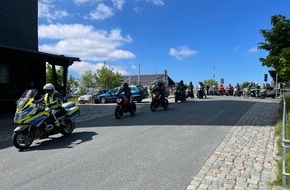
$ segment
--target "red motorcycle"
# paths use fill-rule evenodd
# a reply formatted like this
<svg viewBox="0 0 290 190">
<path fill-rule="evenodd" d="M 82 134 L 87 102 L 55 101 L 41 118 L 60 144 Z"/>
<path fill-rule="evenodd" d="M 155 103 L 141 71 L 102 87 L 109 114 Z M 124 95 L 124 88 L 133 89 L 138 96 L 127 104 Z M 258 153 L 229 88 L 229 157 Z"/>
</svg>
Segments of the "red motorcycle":
<svg viewBox="0 0 290 190">
<path fill-rule="evenodd" d="M 128 100 L 126 100 L 123 96 L 119 96 L 116 101 L 117 105 L 115 109 L 114 114 L 117 119 L 119 119 L 126 113 L 131 113 L 129 114 L 134 115 L 136 111 L 136 105 L 132 99 Z"/>
</svg>

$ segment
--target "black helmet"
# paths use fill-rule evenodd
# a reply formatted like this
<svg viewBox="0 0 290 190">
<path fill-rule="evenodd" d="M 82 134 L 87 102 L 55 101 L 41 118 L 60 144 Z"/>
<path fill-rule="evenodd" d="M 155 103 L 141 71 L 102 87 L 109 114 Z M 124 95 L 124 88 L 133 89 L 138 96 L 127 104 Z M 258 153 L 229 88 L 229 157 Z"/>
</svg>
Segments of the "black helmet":
<svg viewBox="0 0 290 190">
<path fill-rule="evenodd" d="M 160 87 L 162 86 L 162 82 L 160 80 L 157 85 Z"/>
<path fill-rule="evenodd" d="M 183 84 L 183 80 L 182 81 L 181 79 L 180 84 Z"/>
<path fill-rule="evenodd" d="M 128 86 L 128 83 L 124 83 L 123 86 L 125 88 L 129 87 Z"/>
</svg>

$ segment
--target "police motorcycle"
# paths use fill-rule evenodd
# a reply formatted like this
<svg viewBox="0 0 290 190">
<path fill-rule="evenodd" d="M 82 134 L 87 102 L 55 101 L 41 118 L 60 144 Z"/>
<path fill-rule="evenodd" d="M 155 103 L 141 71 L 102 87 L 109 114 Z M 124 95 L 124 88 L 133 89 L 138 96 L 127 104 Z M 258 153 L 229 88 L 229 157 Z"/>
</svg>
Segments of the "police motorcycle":
<svg viewBox="0 0 290 190">
<path fill-rule="evenodd" d="M 119 95 L 116 101 L 116 107 L 114 111 L 114 115 L 116 119 L 120 119 L 125 113 L 131 113 L 129 114 L 134 115 L 136 111 L 136 105 L 134 101 L 133 102 L 133 98 L 131 95 L 130 100 L 126 100 L 124 96 L 123 95 Z"/>
<path fill-rule="evenodd" d="M 25 150 L 31 145 L 34 140 L 48 137 L 48 136 L 60 133 L 63 135 L 68 135 L 72 133 L 75 127 L 75 120 L 80 116 L 80 112 L 79 107 L 74 104 L 76 103 L 70 102 L 62 104 L 62 106 L 66 112 L 62 117 L 58 118 L 58 126 L 55 122 L 55 119 L 52 117 L 51 110 L 45 106 L 42 100 L 36 100 L 36 96 L 38 92 L 36 89 L 31 89 L 25 91 L 17 102 L 16 111 L 14 117 L 14 122 L 17 126 L 14 130 L 12 137 L 12 142 L 15 147 L 21 150 Z"/>
<path fill-rule="evenodd" d="M 161 94 L 158 92 L 153 92 L 152 95 L 152 100 L 150 106 L 151 111 L 154 112 L 155 112 L 157 108 L 159 108 L 163 107 L 164 110 L 167 110 L 169 105 L 169 102 L 167 98 L 166 99 L 166 95 L 162 101 L 161 98 Z"/>
</svg>

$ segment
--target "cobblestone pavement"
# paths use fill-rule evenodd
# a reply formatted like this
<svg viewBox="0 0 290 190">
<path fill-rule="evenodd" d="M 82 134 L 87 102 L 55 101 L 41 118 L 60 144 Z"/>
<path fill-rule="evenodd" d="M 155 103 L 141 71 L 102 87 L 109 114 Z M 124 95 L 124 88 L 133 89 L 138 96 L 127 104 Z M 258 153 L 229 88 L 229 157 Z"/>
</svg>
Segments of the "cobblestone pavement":
<svg viewBox="0 0 290 190">
<path fill-rule="evenodd" d="M 258 103 L 254 104 L 251 108 L 228 133 L 223 141 L 214 152 L 188 186 L 186 190 L 203 190 L 207 189 L 226 190 L 244 190 L 248 189 L 250 190 L 259 189 L 264 190 L 271 189 L 269 183 L 273 180 L 275 172 L 275 162 L 274 158 L 275 154 L 275 143 L 274 136 L 275 126 L 273 126 L 276 122 L 278 111 L 278 103 L 273 102 L 268 104 Z"/>
</svg>

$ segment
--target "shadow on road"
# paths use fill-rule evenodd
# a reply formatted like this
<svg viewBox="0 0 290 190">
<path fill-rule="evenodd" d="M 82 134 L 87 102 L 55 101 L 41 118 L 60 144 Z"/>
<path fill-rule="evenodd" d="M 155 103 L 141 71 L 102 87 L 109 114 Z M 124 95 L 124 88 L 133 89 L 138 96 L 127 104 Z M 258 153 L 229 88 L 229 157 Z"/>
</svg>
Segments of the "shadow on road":
<svg viewBox="0 0 290 190">
<path fill-rule="evenodd" d="M 27 149 L 23 151 L 18 151 L 21 152 L 37 151 L 53 149 L 73 148 L 79 145 L 80 144 L 87 142 L 93 139 L 93 136 L 98 135 L 98 133 L 92 132 L 73 132 L 72 134 L 67 136 L 57 135 L 51 136 L 48 138 L 41 140 L 37 140 Z"/>
</svg>

